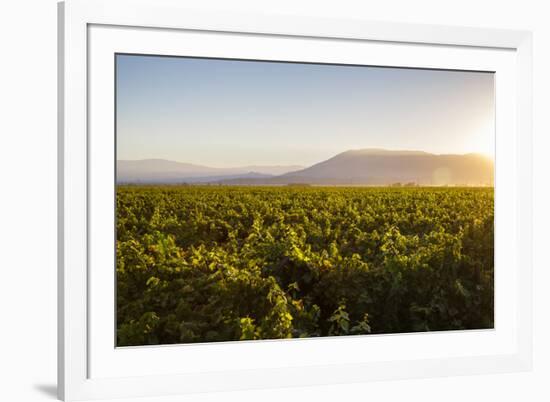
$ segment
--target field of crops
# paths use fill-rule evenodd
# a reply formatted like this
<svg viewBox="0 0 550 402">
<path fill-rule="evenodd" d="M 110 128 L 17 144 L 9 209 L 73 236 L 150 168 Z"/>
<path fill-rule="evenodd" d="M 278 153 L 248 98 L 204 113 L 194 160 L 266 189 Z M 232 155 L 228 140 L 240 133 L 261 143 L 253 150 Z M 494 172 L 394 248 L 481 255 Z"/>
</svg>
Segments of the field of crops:
<svg viewBox="0 0 550 402">
<path fill-rule="evenodd" d="M 493 236 L 494 196 L 491 188 L 386 188 L 294 187 L 148 186 L 122 186 L 117 188 L 117 346 L 280 338 L 485 328 L 493 328 Z"/>
</svg>

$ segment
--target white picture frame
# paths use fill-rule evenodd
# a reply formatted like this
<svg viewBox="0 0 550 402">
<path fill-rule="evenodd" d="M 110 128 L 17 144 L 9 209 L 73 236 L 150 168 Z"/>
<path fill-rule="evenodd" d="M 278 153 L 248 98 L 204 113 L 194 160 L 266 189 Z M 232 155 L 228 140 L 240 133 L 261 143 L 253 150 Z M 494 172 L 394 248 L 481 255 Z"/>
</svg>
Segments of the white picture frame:
<svg viewBox="0 0 550 402">
<path fill-rule="evenodd" d="M 373 380 L 506 372 L 530 370 L 532 358 L 531 321 L 531 193 L 531 54 L 532 40 L 530 32 L 343 20 L 325 20 L 306 17 L 274 15 L 248 15 L 185 9 L 183 2 L 175 0 L 69 0 L 59 4 L 59 232 L 58 389 L 60 399 L 73 400 L 104 398 L 157 396 L 183 393 L 368 381 Z M 108 264 L 100 264 L 106 269 L 96 268 L 102 257 L 98 243 L 112 241 L 113 197 L 111 184 L 103 186 L 114 173 L 112 139 L 107 133 L 112 129 L 112 54 L 125 51 L 134 53 L 196 55 L 286 60 L 328 60 L 332 62 L 493 71 L 497 72 L 496 235 L 496 271 L 495 331 L 450 331 L 440 334 L 368 336 L 282 341 L 266 341 L 115 349 L 112 339 L 114 320 L 104 312 L 114 311 L 113 275 Z"/>
</svg>

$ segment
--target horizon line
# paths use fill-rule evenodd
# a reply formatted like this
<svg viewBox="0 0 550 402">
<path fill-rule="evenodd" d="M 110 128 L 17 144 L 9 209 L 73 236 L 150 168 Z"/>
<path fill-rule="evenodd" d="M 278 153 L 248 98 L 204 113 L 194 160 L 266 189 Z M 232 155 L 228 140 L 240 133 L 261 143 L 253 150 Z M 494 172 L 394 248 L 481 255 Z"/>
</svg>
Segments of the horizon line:
<svg viewBox="0 0 550 402">
<path fill-rule="evenodd" d="M 303 163 L 296 163 L 284 164 L 276 163 L 274 164 L 270 163 L 264 164 L 252 163 L 230 166 L 216 166 L 208 164 L 204 164 L 179 160 L 158 157 L 154 157 L 135 159 L 116 159 L 116 162 L 130 162 L 149 161 L 154 160 L 188 164 L 206 167 L 223 169 L 240 168 L 252 166 L 263 167 L 287 167 L 291 166 L 308 167 L 333 158 L 337 156 L 348 152 L 365 151 L 401 152 L 416 152 L 434 156 L 457 156 L 478 155 L 494 161 L 494 156 L 483 152 L 476 151 L 461 153 L 437 153 L 414 149 L 396 149 L 372 147 L 373 148 L 357 148 L 339 152 L 328 158 L 311 164 Z"/>
</svg>

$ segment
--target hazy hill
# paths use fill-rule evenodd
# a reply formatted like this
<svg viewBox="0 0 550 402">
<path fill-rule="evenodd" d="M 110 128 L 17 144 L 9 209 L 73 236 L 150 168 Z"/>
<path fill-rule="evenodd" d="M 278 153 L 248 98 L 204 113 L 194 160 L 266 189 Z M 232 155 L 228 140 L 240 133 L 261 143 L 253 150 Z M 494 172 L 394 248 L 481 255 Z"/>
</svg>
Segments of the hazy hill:
<svg viewBox="0 0 550 402">
<path fill-rule="evenodd" d="M 247 166 L 232 168 L 216 168 L 205 166 L 159 159 L 147 159 L 143 160 L 121 160 L 117 161 L 117 181 L 123 183 L 180 183 L 209 182 L 219 180 L 237 178 L 264 178 L 274 176 L 301 169 L 304 167 L 295 165 L 287 166 Z"/>
<path fill-rule="evenodd" d="M 275 185 L 298 184 L 329 185 L 384 185 L 414 183 L 420 185 L 493 185 L 494 175 L 494 164 L 491 159 L 479 154 L 449 155 L 439 155 L 418 151 L 395 151 L 380 149 L 362 149 L 343 152 L 329 159 L 305 168 L 298 166 L 248 166 L 233 168 L 217 168 L 158 159 L 138 160 L 134 161 L 122 160 L 117 162 L 117 181 L 121 183 L 210 183 L 248 185 Z"/>
<path fill-rule="evenodd" d="M 477 154 L 455 155 L 437 155 L 424 152 L 412 151 L 392 151 L 372 149 L 363 149 L 344 152 L 324 161 L 305 169 L 283 175 L 281 178 L 291 183 L 302 182 L 310 183 L 353 184 L 380 184 L 405 183 L 412 182 L 423 185 L 455 185 L 459 184 L 478 185 L 492 184 L 494 175 L 494 165 L 492 160 L 482 155 Z"/>
<path fill-rule="evenodd" d="M 390 185 L 396 183 L 414 183 L 420 185 L 493 185 L 494 175 L 494 164 L 491 159 L 479 154 L 451 155 L 439 155 L 418 151 L 394 151 L 379 149 L 363 149 L 344 152 L 310 167 L 268 179 L 233 180 L 221 181 L 226 184 L 293 184 L 300 183 L 304 184 L 331 185 Z"/>
</svg>

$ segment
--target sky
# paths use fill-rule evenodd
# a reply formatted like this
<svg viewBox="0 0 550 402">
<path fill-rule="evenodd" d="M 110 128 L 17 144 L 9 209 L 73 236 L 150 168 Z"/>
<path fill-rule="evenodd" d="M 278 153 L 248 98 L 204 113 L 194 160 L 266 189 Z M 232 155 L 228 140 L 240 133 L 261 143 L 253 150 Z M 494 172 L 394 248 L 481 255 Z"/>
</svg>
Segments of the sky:
<svg viewBox="0 0 550 402">
<path fill-rule="evenodd" d="M 374 148 L 419 150 L 439 154 L 482 153 L 494 157 L 494 73 L 274 62 L 132 55 L 116 55 L 116 112 L 117 160 L 130 160 L 157 158 L 216 167 L 231 167 L 251 165 L 297 165 L 308 166 L 350 149 Z"/>
</svg>

